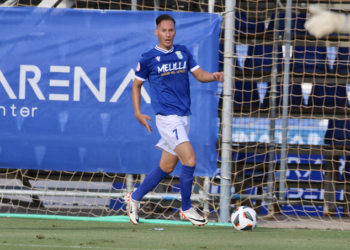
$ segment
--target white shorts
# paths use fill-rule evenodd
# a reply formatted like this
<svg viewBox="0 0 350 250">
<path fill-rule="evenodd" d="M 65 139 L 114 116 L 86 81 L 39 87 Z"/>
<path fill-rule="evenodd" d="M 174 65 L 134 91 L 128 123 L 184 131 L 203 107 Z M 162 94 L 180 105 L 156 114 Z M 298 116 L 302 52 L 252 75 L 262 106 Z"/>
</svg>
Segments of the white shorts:
<svg viewBox="0 0 350 250">
<path fill-rule="evenodd" d="M 188 136 L 190 125 L 190 116 L 184 116 L 170 115 L 168 116 L 156 115 L 156 124 L 161 137 L 160 141 L 155 146 L 157 149 L 164 150 L 176 156 L 174 149 L 180 144 L 184 142 L 189 141 Z"/>
</svg>

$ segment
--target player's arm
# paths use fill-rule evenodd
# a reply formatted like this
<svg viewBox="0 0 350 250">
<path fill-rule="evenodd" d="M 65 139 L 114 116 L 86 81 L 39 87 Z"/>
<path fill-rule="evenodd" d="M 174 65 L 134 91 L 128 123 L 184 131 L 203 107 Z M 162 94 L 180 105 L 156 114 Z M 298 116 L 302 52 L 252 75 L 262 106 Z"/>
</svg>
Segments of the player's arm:
<svg viewBox="0 0 350 250">
<path fill-rule="evenodd" d="M 144 82 L 136 78 L 135 79 L 132 86 L 132 99 L 134 110 L 135 115 L 137 119 L 140 123 L 141 124 L 146 127 L 149 132 L 151 133 L 152 129 L 152 127 L 148 125 L 147 120 L 148 120 L 152 121 L 150 117 L 141 113 L 141 88 Z"/>
<path fill-rule="evenodd" d="M 198 67 L 197 69 L 191 72 L 196 79 L 200 82 L 209 82 L 216 81 L 223 82 L 223 72 L 218 72 L 210 73 L 206 71 L 205 72 L 202 68 Z"/>
<path fill-rule="evenodd" d="M 350 33 L 350 17 L 347 15 L 325 10 L 315 5 L 311 5 L 309 8 L 309 12 L 313 15 L 305 24 L 305 28 L 313 35 L 318 38 L 320 38 L 326 35 L 330 34 L 334 32 L 339 33 Z"/>
</svg>

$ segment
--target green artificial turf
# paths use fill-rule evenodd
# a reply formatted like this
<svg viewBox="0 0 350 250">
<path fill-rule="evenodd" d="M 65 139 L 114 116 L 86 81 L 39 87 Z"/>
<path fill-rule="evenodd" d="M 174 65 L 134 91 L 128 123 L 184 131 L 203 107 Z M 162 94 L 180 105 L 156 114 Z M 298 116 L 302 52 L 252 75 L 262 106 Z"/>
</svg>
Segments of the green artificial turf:
<svg viewBox="0 0 350 250">
<path fill-rule="evenodd" d="M 111 222 L 79 221 L 40 219 L 0 218 L 0 249 L 24 249 L 28 250 L 53 249 L 168 249 L 280 249 L 350 249 L 350 239 L 348 231 L 313 230 L 301 229 L 275 229 L 258 227 L 253 232 L 238 232 L 233 227 L 221 226 L 214 226 L 196 227 L 189 225 L 168 225 L 143 223 L 135 226 L 130 223 Z M 160 228 L 164 230 L 155 230 Z"/>
</svg>

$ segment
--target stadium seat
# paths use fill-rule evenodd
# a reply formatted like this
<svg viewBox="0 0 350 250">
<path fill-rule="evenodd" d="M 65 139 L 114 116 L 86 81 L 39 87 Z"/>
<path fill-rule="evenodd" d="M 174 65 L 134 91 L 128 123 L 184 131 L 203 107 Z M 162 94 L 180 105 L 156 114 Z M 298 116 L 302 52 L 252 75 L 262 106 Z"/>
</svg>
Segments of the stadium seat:
<svg viewBox="0 0 350 250">
<path fill-rule="evenodd" d="M 247 59 L 245 60 L 245 64 L 244 69 L 246 70 L 257 71 L 270 72 L 272 71 L 273 61 L 273 46 L 269 45 L 257 45 L 255 46 L 249 46 Z M 278 48 L 278 55 L 277 53 L 278 60 L 277 69 L 279 72 L 282 71 L 282 48 L 280 45 Z"/>
<path fill-rule="evenodd" d="M 301 84 L 295 83 L 290 83 L 289 87 L 289 91 L 290 97 L 289 104 L 293 105 L 294 106 L 298 106 L 302 105 L 303 97 L 302 98 L 302 93 Z M 277 83 L 276 90 L 277 88 L 276 102 L 276 106 L 281 106 L 283 101 L 281 92 L 282 94 L 283 84 L 281 83 Z M 270 102 L 271 88 L 271 84 L 269 81 L 268 85 L 268 89 L 265 96 L 262 106 L 265 107 L 270 107 Z"/>
<path fill-rule="evenodd" d="M 240 55 L 239 55 L 242 50 L 240 49 L 239 51 L 239 45 L 235 45 L 233 49 L 233 52 L 238 54 L 238 59 L 234 60 L 235 70 L 242 70 L 244 65 L 240 65 Z M 224 71 L 224 44 L 220 44 L 219 51 L 219 72 Z M 242 56 L 244 56 L 243 53 Z"/>
<path fill-rule="evenodd" d="M 247 14 L 246 12 L 242 11 L 236 11 L 235 16 L 235 31 L 237 35 L 238 33 L 245 34 L 254 34 L 261 33 L 265 32 L 265 28 L 264 21 L 257 21 L 253 19 L 248 19 Z"/>
<path fill-rule="evenodd" d="M 260 100 L 258 91 L 257 82 L 240 82 L 236 81 L 235 83 L 234 81 L 233 94 L 233 100 L 234 106 L 239 107 L 243 106 L 246 107 L 256 107 L 260 106 Z M 223 91 L 219 100 L 219 107 L 222 107 L 223 103 Z"/>
<path fill-rule="evenodd" d="M 313 89 L 309 98 L 308 106 L 312 107 L 316 107 L 321 108 L 327 107 L 332 108 L 346 108 L 347 106 L 347 92 L 345 86 L 341 86 L 332 84 L 329 84 L 325 85 L 317 85 L 313 86 Z"/>
<path fill-rule="evenodd" d="M 293 56 L 291 60 L 292 68 L 291 66 L 291 71 L 294 72 L 299 72 L 320 73 L 326 73 L 327 71 L 327 48 L 325 47 L 318 47 L 306 46 L 308 47 L 300 46 L 296 46 L 293 51 Z"/>
<path fill-rule="evenodd" d="M 350 57 L 349 48 L 341 47 L 338 50 L 337 56 L 333 67 L 333 73 L 345 74 L 349 74 L 350 72 L 349 68 L 350 66 Z"/>
<path fill-rule="evenodd" d="M 350 121 L 342 120 L 329 120 L 328 127 L 328 128 L 325 135 L 325 142 L 326 144 L 337 145 L 350 145 Z"/>
<path fill-rule="evenodd" d="M 278 29 L 279 34 L 283 34 L 285 31 L 285 13 L 279 13 L 277 20 L 278 20 Z M 270 34 L 273 34 L 275 27 L 276 20 L 275 16 L 275 12 L 271 14 L 271 19 L 268 25 L 266 34 L 267 33 Z M 291 27 L 292 30 L 295 30 L 296 26 L 296 14 L 292 14 Z"/>
<path fill-rule="evenodd" d="M 307 15 L 307 13 L 300 13 L 297 15 L 296 22 L 296 30 L 295 34 L 298 35 L 306 35 L 307 33 L 306 29 L 305 29 L 304 25 L 306 21 Z"/>
<path fill-rule="evenodd" d="M 252 106 L 256 107 L 260 105 L 260 101 L 258 92 L 257 83 L 255 82 L 235 82 L 234 85 L 233 95 L 234 99 L 234 105 L 237 106 L 245 106 L 252 107 Z"/>
<path fill-rule="evenodd" d="M 299 13 L 298 15 L 294 14 L 292 14 L 291 26 L 292 34 L 293 35 L 305 35 L 308 33 L 307 32 L 304 26 L 306 19 L 307 14 L 305 13 Z M 278 30 L 280 35 L 284 33 L 285 31 L 285 23 L 286 25 L 285 18 L 285 13 L 279 13 L 278 23 L 279 25 Z M 267 32 L 268 34 L 272 34 L 274 30 L 275 26 L 275 13 L 272 13 L 270 22 L 267 28 Z"/>
</svg>

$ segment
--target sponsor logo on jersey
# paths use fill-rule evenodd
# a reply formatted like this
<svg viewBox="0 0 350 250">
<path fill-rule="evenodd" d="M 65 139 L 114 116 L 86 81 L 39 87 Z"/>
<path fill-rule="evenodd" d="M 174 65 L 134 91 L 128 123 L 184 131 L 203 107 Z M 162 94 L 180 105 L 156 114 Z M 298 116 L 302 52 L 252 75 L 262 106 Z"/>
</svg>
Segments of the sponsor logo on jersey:
<svg viewBox="0 0 350 250">
<path fill-rule="evenodd" d="M 155 58 L 159 63 L 160 59 L 160 56 L 158 56 Z"/>
<path fill-rule="evenodd" d="M 177 51 L 175 52 L 176 54 L 179 59 L 183 59 L 183 55 L 182 55 L 181 51 Z"/>
<path fill-rule="evenodd" d="M 162 64 L 162 65 L 160 68 L 158 65 L 157 69 L 158 67 L 158 73 L 165 73 L 171 71 L 182 70 L 186 69 L 186 61 L 182 61 L 184 62 L 178 62 L 166 64 Z"/>
<path fill-rule="evenodd" d="M 139 72 L 141 68 L 140 63 L 139 61 L 136 69 L 137 72 Z"/>
</svg>

